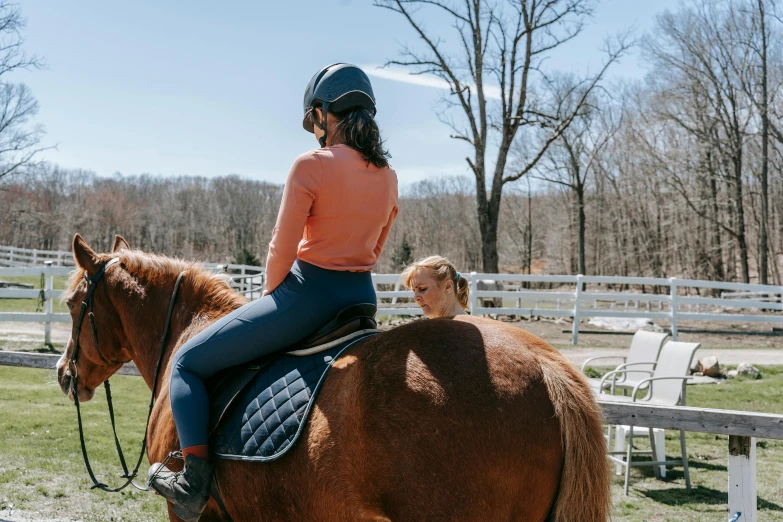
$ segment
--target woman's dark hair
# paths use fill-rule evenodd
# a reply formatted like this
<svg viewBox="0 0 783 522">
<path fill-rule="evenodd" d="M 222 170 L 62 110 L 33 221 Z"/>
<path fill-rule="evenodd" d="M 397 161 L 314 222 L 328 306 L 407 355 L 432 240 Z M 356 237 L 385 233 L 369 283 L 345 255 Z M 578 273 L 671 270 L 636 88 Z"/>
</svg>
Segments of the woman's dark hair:
<svg viewBox="0 0 783 522">
<path fill-rule="evenodd" d="M 337 121 L 334 136 L 350 147 L 361 153 L 367 161 L 379 168 L 388 167 L 391 154 L 383 148 L 383 142 L 381 138 L 379 129 L 372 114 L 367 108 L 355 107 L 346 111 L 335 114 Z M 314 109 L 310 117 L 316 117 Z"/>
</svg>

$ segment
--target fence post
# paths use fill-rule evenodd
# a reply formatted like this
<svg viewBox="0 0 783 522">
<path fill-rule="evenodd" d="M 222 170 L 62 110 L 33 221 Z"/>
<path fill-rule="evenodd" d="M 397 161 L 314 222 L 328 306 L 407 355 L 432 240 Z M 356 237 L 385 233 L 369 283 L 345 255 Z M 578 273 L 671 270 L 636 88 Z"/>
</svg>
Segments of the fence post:
<svg viewBox="0 0 783 522">
<path fill-rule="evenodd" d="M 475 315 L 475 310 L 477 307 L 477 298 L 476 294 L 477 290 L 476 277 L 477 273 L 472 271 L 469 275 L 470 293 L 469 306 L 469 310 L 471 315 Z"/>
<path fill-rule="evenodd" d="M 399 291 L 400 283 L 399 279 L 396 283 L 395 281 L 394 289 L 394 293 L 395 292 Z M 393 296 L 391 304 L 393 304 L 393 305 L 397 303 L 397 297 L 395 296 Z"/>
<path fill-rule="evenodd" d="M 756 437 L 746 437 L 729 435 L 729 455 L 728 459 L 729 477 L 729 517 L 740 512 L 737 522 L 757 522 L 756 469 Z"/>
<path fill-rule="evenodd" d="M 670 303 L 671 321 L 671 325 L 672 341 L 678 341 L 677 320 L 677 293 L 676 278 L 673 277 L 669 279 L 670 283 Z"/>
<path fill-rule="evenodd" d="M 14 266 L 14 253 L 15 249 L 12 245 L 9 250 L 9 266 Z"/>
<path fill-rule="evenodd" d="M 582 281 L 583 275 L 579 273 L 576 277 L 576 287 L 574 303 L 574 315 L 573 319 L 572 342 L 573 345 L 578 344 L 579 326 L 579 319 L 581 305 L 580 302 L 582 291 Z"/>
<path fill-rule="evenodd" d="M 33 266 L 37 265 L 38 257 L 38 251 L 37 249 L 33 249 L 33 260 L 32 262 Z"/>
<path fill-rule="evenodd" d="M 50 347 L 52 346 L 51 335 L 51 317 L 53 310 L 53 278 L 52 261 L 44 261 L 45 285 L 45 306 L 44 311 L 47 317 L 45 324 L 45 345 Z"/>
</svg>

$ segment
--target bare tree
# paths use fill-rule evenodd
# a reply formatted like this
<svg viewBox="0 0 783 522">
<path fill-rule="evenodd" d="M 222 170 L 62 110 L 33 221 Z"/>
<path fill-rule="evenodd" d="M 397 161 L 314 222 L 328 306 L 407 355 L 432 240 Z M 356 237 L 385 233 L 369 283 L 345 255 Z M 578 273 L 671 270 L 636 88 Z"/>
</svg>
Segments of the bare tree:
<svg viewBox="0 0 783 522">
<path fill-rule="evenodd" d="M 595 93 L 584 100 L 585 102 L 571 123 L 548 150 L 535 176 L 548 182 L 562 185 L 571 191 L 575 200 L 574 211 L 576 215 L 577 233 L 577 271 L 581 274 L 587 274 L 585 247 L 585 237 L 586 217 L 585 206 L 588 177 L 595 170 L 601 154 L 618 129 L 619 124 L 612 119 L 612 112 L 607 99 Z M 574 112 L 574 106 L 582 97 L 582 93 L 574 87 L 575 81 L 572 75 L 558 75 L 546 83 L 552 102 L 556 105 L 553 112 Z"/>
<path fill-rule="evenodd" d="M 412 68 L 414 74 L 432 74 L 445 81 L 451 90 L 445 101 L 448 106 L 460 109 L 464 118 L 461 124 L 444 113 L 440 117 L 454 132 L 452 137 L 469 143 L 473 149 L 473 157 L 466 159 L 475 177 L 477 213 L 481 235 L 483 269 L 487 272 L 498 272 L 498 226 L 503 186 L 529 173 L 572 121 L 610 65 L 624 53 L 628 46 L 625 38 L 619 39 L 615 46 L 607 46 L 608 59 L 597 74 L 576 84 L 581 94 L 569 112 L 550 114 L 542 112 L 534 91 L 536 75 L 541 76 L 544 59 L 549 51 L 576 37 L 581 31 L 584 19 L 592 14 L 595 0 L 467 0 L 463 2 L 444 0 L 375 0 L 375 5 L 402 15 L 425 45 L 425 50 L 421 52 L 405 47 L 400 60 L 390 60 L 386 65 L 398 65 Z M 419 8 L 432 8 L 452 18 L 458 36 L 459 48 L 451 50 L 438 38 L 428 32 L 416 15 Z M 508 166 L 508 156 L 516 137 L 529 128 L 544 126 L 549 132 L 517 169 Z M 488 147 L 497 144 L 497 154 L 492 173 L 488 169 Z"/>
<path fill-rule="evenodd" d="M 764 0 L 757 0 L 757 13 L 759 30 L 761 38 L 761 45 L 755 49 L 759 57 L 761 70 L 759 107 L 762 124 L 761 134 L 762 144 L 762 164 L 760 177 L 762 202 L 761 207 L 760 237 L 759 256 L 760 260 L 759 273 L 760 284 L 768 284 L 768 239 L 767 228 L 769 217 L 768 201 L 769 157 L 769 121 L 768 64 L 767 55 L 769 38 L 766 19 Z"/>
<path fill-rule="evenodd" d="M 651 179 L 660 179 L 660 183 L 679 194 L 686 205 L 697 217 L 696 228 L 704 230 L 704 234 L 697 234 L 694 242 L 687 243 L 697 248 L 696 263 L 704 277 L 723 280 L 725 275 L 723 267 L 723 249 L 721 243 L 721 233 L 725 232 L 736 240 L 737 236 L 736 228 L 727 222 L 728 213 L 720 209 L 721 185 L 726 185 L 727 177 L 720 169 L 718 145 L 720 141 L 717 120 L 711 111 L 707 95 L 692 78 L 678 78 L 674 81 L 665 75 L 656 75 L 657 81 L 653 82 L 653 88 L 636 99 L 633 109 L 636 114 L 631 123 L 631 145 L 644 155 L 651 171 L 659 174 Z M 650 256 L 656 257 L 661 254 L 655 250 Z"/>
<path fill-rule="evenodd" d="M 35 56 L 28 56 L 23 49 L 24 40 L 21 33 L 25 26 L 25 22 L 17 5 L 0 0 L 0 179 L 33 162 L 37 154 L 46 148 L 40 145 L 44 132 L 42 126 L 34 124 L 32 120 L 38 111 L 38 104 L 26 85 L 19 83 L 13 83 L 8 80 L 9 74 L 20 69 L 39 68 L 42 64 L 41 60 Z"/>
<path fill-rule="evenodd" d="M 533 248 L 533 214 L 532 193 L 528 179 L 528 185 L 527 190 L 523 192 L 519 186 L 512 186 L 504 200 L 500 231 L 503 242 L 513 247 L 513 255 L 509 256 L 515 265 L 521 263 L 521 267 L 524 273 L 532 274 Z"/>
<path fill-rule="evenodd" d="M 733 22 L 736 13 L 733 4 L 717 3 L 708 0 L 698 0 L 682 7 L 676 14 L 668 11 L 658 17 L 658 37 L 650 42 L 647 48 L 660 73 L 671 83 L 675 92 L 680 88 L 696 89 L 706 102 L 710 116 L 715 120 L 714 150 L 719 159 L 719 163 L 732 187 L 734 207 L 731 211 L 734 219 L 733 233 L 738 247 L 743 282 L 750 281 L 749 260 L 746 227 L 743 174 L 745 142 L 752 115 L 750 104 L 742 88 L 738 67 L 749 67 L 748 51 L 746 47 L 736 45 L 736 27 Z"/>
<path fill-rule="evenodd" d="M 757 110 L 760 121 L 761 156 L 759 177 L 761 204 L 761 210 L 759 218 L 759 282 L 766 285 L 768 281 L 768 259 L 769 255 L 768 240 L 769 200 L 769 149 L 770 129 L 769 54 L 771 33 L 765 4 L 770 3 L 774 14 L 776 4 L 774 0 L 740 0 L 735 9 L 736 16 L 732 17 L 731 23 L 734 30 L 731 35 L 733 42 L 747 48 L 749 58 L 755 58 L 748 64 L 732 61 L 731 64 L 745 92 Z"/>
</svg>

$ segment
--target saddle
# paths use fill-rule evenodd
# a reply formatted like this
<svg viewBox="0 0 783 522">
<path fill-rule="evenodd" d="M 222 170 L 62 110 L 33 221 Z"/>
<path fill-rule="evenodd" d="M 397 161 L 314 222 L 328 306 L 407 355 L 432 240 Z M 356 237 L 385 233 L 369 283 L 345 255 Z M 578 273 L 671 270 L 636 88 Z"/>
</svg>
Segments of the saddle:
<svg viewBox="0 0 783 522">
<path fill-rule="evenodd" d="M 265 462 L 279 458 L 291 448 L 303 430 L 319 389 L 334 361 L 349 347 L 367 337 L 379 332 L 374 316 L 376 311 L 376 304 L 359 304 L 340 311 L 335 318 L 307 338 L 283 352 L 268 355 L 241 366 L 226 369 L 209 379 L 206 384 L 210 400 L 210 447 L 217 458 Z"/>
</svg>

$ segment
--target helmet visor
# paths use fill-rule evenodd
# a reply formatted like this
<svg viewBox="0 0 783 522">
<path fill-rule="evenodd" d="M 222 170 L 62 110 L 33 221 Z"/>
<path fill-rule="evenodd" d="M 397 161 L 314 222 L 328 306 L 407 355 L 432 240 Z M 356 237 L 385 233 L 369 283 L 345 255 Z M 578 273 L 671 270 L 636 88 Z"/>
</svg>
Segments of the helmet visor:
<svg viewBox="0 0 783 522">
<path fill-rule="evenodd" d="M 323 124 L 319 121 L 315 107 L 310 106 L 306 111 L 303 120 L 303 128 L 307 131 L 313 133 L 314 131 L 314 127 L 318 127 L 318 128 L 323 130 Z"/>
</svg>

